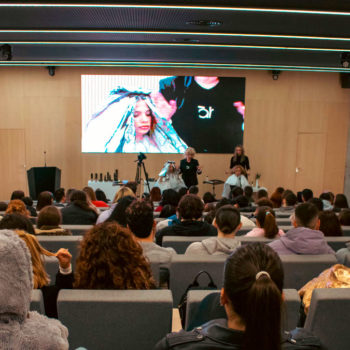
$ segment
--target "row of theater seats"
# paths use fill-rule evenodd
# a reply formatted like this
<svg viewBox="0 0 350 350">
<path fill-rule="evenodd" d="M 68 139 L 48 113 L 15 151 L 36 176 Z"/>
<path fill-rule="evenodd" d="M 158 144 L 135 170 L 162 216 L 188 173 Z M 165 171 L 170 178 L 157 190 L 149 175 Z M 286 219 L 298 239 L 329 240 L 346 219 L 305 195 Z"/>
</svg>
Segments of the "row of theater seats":
<svg viewBox="0 0 350 350">
<path fill-rule="evenodd" d="M 70 349 L 75 349 L 80 346 L 93 350 L 117 349 L 130 350 L 138 349 L 149 350 L 153 349 L 154 345 L 172 329 L 173 299 L 171 291 L 165 290 L 152 290 L 148 291 L 132 290 L 61 290 L 58 299 L 58 315 L 63 324 L 69 328 L 69 337 Z M 319 337 L 328 350 L 343 350 L 348 349 L 350 342 L 350 335 L 348 323 L 348 317 L 350 313 L 350 296 L 349 289 L 316 289 L 313 293 L 310 309 L 306 319 L 305 327 Z M 284 329 L 294 329 L 297 324 L 300 304 L 300 300 L 296 290 L 284 289 L 285 301 Z M 214 290 L 194 290 L 188 292 L 188 299 L 185 329 L 191 323 L 201 300 Z M 44 314 L 42 295 L 40 290 L 34 290 L 32 296 L 31 309 Z"/>
</svg>

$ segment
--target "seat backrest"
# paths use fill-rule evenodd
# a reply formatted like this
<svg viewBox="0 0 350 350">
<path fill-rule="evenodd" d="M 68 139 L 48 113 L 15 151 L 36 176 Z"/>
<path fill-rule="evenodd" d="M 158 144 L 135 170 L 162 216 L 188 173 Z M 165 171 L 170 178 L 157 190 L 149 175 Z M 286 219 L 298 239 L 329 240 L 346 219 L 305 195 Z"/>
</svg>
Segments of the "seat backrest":
<svg viewBox="0 0 350 350">
<path fill-rule="evenodd" d="M 133 350 L 138 349 L 151 350 L 159 340 L 171 331 L 172 315 L 172 296 L 170 290 L 61 290 L 58 299 L 58 313 L 59 319 L 69 330 L 69 339 L 70 349 L 75 349 L 80 346 L 90 349 L 108 350 L 113 349 Z"/>
<path fill-rule="evenodd" d="M 71 231 L 73 236 L 79 235 L 83 235 L 94 226 L 92 225 L 61 225 L 60 227 L 64 229 L 70 230 Z"/>
<path fill-rule="evenodd" d="M 350 339 L 349 325 L 350 305 L 350 288 L 328 288 L 324 289 L 315 289 L 313 292 L 309 311 L 306 319 L 304 328 L 310 331 L 315 335 L 319 337 L 324 347 L 329 350 L 349 349 Z"/>
<path fill-rule="evenodd" d="M 52 256 L 49 257 L 45 256 L 44 259 L 44 263 L 45 269 L 47 273 L 50 278 L 50 284 L 55 284 L 56 275 L 59 269 L 59 266 L 58 261 L 56 257 Z"/>
<path fill-rule="evenodd" d="M 350 242 L 350 237 L 343 236 L 341 237 L 333 237 L 329 236 L 331 237 L 325 237 L 325 239 L 330 247 L 335 251 L 337 251 L 342 248 L 345 248 L 347 242 Z"/>
<path fill-rule="evenodd" d="M 82 239 L 82 236 L 43 236 L 39 235 L 37 237 L 40 244 L 47 250 L 56 253 L 60 248 L 64 248 L 68 249 L 72 256 L 72 265 L 74 269 L 76 259 L 78 255 L 79 245 Z"/>
<path fill-rule="evenodd" d="M 342 228 L 344 236 L 350 236 L 350 226 L 342 226 Z"/>
<path fill-rule="evenodd" d="M 277 218 L 276 221 L 277 225 L 280 226 L 288 226 L 292 225 L 291 220 L 288 218 Z"/>
<path fill-rule="evenodd" d="M 39 289 L 33 289 L 31 295 L 30 311 L 36 311 L 41 314 L 44 315 L 45 315 L 45 310 L 43 296 L 42 291 Z"/>
<path fill-rule="evenodd" d="M 282 316 L 282 322 L 284 330 L 291 330 L 296 328 L 298 322 L 300 305 L 301 302 L 297 290 L 293 289 L 284 289 L 284 308 Z M 199 306 L 202 300 L 208 295 L 212 293 L 220 293 L 219 290 L 192 290 L 188 292 L 187 299 L 186 318 L 185 329 L 190 330 L 188 327 L 192 324 L 196 315 Z"/>
<path fill-rule="evenodd" d="M 288 289 L 296 289 L 298 290 L 313 278 L 318 276 L 321 272 L 328 268 L 337 263 L 336 257 L 333 255 L 298 255 L 293 254 L 289 255 L 280 255 L 283 265 L 285 278 L 284 279 L 284 287 Z"/>
<path fill-rule="evenodd" d="M 173 294 L 174 307 L 177 307 L 183 294 L 184 294 L 187 288 L 193 281 L 196 275 L 201 271 L 206 271 L 210 274 L 218 288 L 222 288 L 224 264 L 227 257 L 226 255 L 218 256 L 212 256 L 198 255 L 194 256 L 184 255 L 174 255 L 169 269 L 170 277 L 170 288 Z M 198 281 L 201 286 L 208 286 L 209 281 L 207 275 L 201 275 Z"/>
<path fill-rule="evenodd" d="M 194 242 L 200 242 L 205 239 L 210 238 L 207 236 L 164 236 L 162 242 L 162 246 L 165 247 L 172 247 L 177 253 L 178 254 L 184 254 L 189 245 L 193 243 Z"/>
</svg>

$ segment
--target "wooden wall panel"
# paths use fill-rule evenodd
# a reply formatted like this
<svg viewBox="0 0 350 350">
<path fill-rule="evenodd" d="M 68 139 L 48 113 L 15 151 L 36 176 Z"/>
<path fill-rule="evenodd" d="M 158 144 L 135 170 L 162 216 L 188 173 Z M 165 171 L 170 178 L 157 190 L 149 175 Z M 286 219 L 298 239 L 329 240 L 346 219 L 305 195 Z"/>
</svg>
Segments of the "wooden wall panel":
<svg viewBox="0 0 350 350">
<path fill-rule="evenodd" d="M 112 172 L 118 167 L 121 179 L 134 179 L 136 154 L 81 154 L 81 119 L 80 82 L 81 74 L 107 74 L 192 75 L 196 74 L 207 75 L 246 77 L 246 110 L 244 144 L 252 164 L 250 182 L 254 180 L 255 172 L 263 174 L 260 183 L 271 190 L 280 185 L 295 190 L 295 174 L 298 133 L 322 133 L 326 136 L 325 165 L 323 172 L 323 188 L 338 192 L 343 190 L 347 135 L 349 123 L 350 105 L 349 91 L 340 87 L 338 75 L 330 73 L 283 72 L 277 81 L 273 80 L 270 73 L 266 71 L 204 70 L 193 71 L 182 69 L 171 70 L 165 69 L 133 69 L 73 67 L 58 67 L 54 77 L 50 77 L 45 68 L 4 68 L 0 69 L 0 129 L 23 128 L 25 133 L 25 155 L 27 168 L 43 165 L 43 151 L 47 151 L 47 165 L 56 165 L 62 169 L 62 186 L 80 188 L 86 185 L 91 172 Z M 206 155 L 202 154 L 197 157 L 204 168 L 200 181 L 204 180 L 206 176 L 225 180 L 231 154 Z M 169 159 L 179 161 L 182 155 L 153 155 L 145 161 L 150 177 L 156 177 L 165 161 Z M 200 189 L 202 193 L 211 187 L 201 184 Z M 5 185 L 12 188 L 18 187 L 14 182 Z M 309 183 L 303 187 L 312 187 Z M 220 185 L 218 192 L 223 189 Z"/>
</svg>

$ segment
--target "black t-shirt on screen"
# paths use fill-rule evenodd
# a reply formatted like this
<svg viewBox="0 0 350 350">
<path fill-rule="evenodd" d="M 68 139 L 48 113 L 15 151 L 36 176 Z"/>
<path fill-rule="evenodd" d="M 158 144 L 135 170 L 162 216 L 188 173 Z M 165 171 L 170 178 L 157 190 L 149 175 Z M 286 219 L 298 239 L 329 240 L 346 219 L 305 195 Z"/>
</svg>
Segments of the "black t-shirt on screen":
<svg viewBox="0 0 350 350">
<path fill-rule="evenodd" d="M 242 144 L 243 138 L 243 117 L 232 104 L 237 101 L 244 101 L 244 94 L 245 78 L 219 78 L 219 83 L 214 87 L 210 89 L 203 88 L 197 84 L 193 77 L 176 77 L 171 80 L 167 79 L 160 83 L 162 93 L 167 100 L 176 100 L 177 104 L 177 110 L 172 118 L 172 123 L 179 136 L 190 146 L 195 148 L 197 152 L 204 153 L 225 153 L 232 152 L 237 144 Z"/>
<path fill-rule="evenodd" d="M 197 166 L 199 166 L 199 162 L 195 159 L 191 159 L 190 163 L 189 161 L 188 163 L 186 159 L 182 159 L 180 163 L 180 168 L 182 175 L 182 177 L 187 187 L 188 188 L 195 185 L 198 185 L 197 172 Z"/>
</svg>

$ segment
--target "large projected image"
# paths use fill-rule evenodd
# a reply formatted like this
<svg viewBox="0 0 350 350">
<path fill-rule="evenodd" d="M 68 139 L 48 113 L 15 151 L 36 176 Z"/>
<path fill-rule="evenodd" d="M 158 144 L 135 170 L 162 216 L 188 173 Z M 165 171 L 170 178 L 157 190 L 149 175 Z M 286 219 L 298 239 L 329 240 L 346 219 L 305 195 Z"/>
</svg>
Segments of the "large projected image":
<svg viewBox="0 0 350 350">
<path fill-rule="evenodd" d="M 165 153 L 183 153 L 187 147 L 194 147 L 198 153 L 232 153 L 236 145 L 242 144 L 243 138 L 245 104 L 245 78 L 212 77 L 200 76 L 153 76 L 95 75 L 82 75 L 82 152 Z"/>
</svg>

